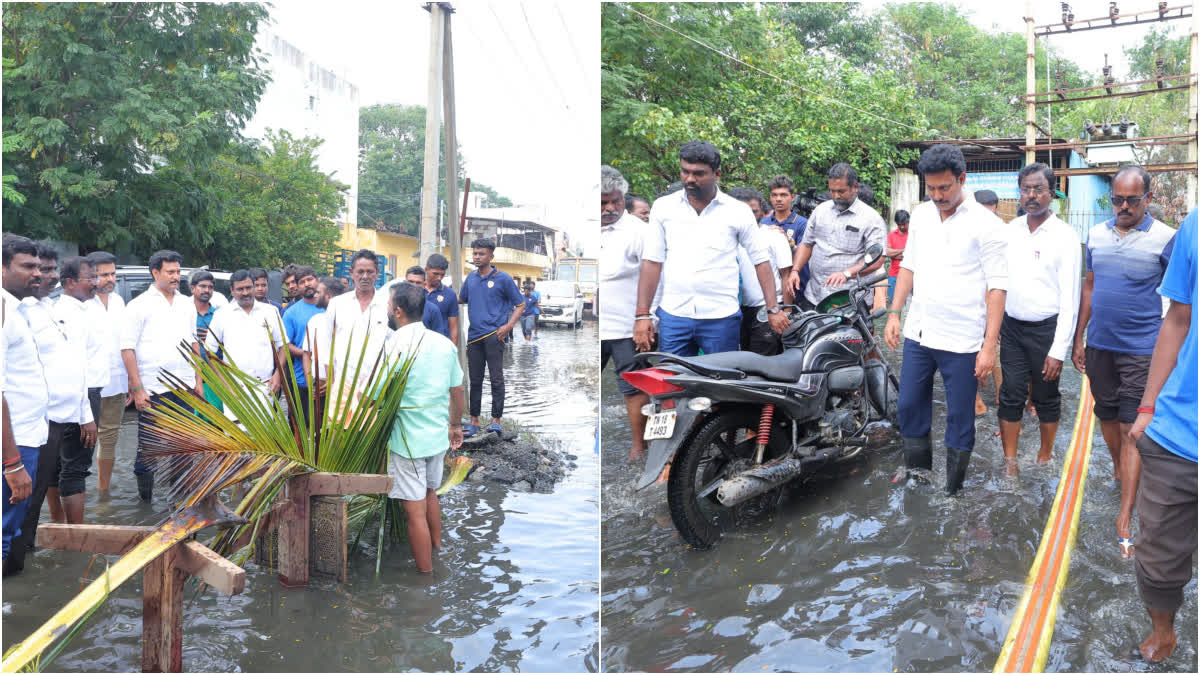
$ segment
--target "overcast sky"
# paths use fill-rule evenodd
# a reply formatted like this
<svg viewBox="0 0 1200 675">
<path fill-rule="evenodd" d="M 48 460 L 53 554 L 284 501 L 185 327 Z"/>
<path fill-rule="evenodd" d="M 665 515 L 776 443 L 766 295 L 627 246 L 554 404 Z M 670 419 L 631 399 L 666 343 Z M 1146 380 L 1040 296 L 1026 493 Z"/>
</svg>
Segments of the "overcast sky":
<svg viewBox="0 0 1200 675">
<path fill-rule="evenodd" d="M 599 5 L 594 2 L 549 2 L 542 0 L 466 0 L 453 3 L 452 25 L 458 138 L 469 179 L 489 185 L 518 204 L 544 204 L 551 224 L 579 236 L 586 235 L 586 218 L 593 217 L 592 190 L 598 182 L 599 130 Z M 312 0 L 279 0 L 271 10 L 275 31 L 327 67 L 342 73 L 361 89 L 361 105 L 380 103 L 427 104 L 430 16 L 420 2 L 364 0 L 334 3 Z"/>
</svg>

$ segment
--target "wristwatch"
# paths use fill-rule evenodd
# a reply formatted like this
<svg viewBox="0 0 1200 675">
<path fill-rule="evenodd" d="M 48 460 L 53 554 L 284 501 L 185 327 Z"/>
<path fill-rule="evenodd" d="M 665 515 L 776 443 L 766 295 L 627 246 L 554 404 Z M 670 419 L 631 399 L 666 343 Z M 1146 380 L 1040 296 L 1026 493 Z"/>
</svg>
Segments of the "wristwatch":
<svg viewBox="0 0 1200 675">
<path fill-rule="evenodd" d="M 847 270 L 843 270 L 842 273 L 845 277 L 847 280 L 851 279 L 854 275 L 850 272 Z"/>
<path fill-rule="evenodd" d="M 777 305 L 776 306 L 766 309 L 766 312 L 768 315 L 775 314 L 781 311 L 781 307 Z"/>
</svg>

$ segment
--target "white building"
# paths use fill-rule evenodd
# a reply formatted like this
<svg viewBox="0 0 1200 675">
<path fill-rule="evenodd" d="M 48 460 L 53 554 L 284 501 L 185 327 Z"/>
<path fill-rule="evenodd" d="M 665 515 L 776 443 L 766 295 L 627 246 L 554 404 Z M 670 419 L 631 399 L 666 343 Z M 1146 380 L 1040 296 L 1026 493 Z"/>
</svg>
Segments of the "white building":
<svg viewBox="0 0 1200 675">
<path fill-rule="evenodd" d="M 359 89 L 344 76 L 324 67 L 296 46 L 269 29 L 261 29 L 255 41 L 266 57 L 262 67 L 270 73 L 272 80 L 267 86 L 254 114 L 244 130 L 246 136 L 263 140 L 267 129 L 286 130 L 296 137 L 319 137 L 324 141 L 319 150 L 318 165 L 321 171 L 350 186 L 339 226 L 353 231 L 357 217 Z"/>
</svg>

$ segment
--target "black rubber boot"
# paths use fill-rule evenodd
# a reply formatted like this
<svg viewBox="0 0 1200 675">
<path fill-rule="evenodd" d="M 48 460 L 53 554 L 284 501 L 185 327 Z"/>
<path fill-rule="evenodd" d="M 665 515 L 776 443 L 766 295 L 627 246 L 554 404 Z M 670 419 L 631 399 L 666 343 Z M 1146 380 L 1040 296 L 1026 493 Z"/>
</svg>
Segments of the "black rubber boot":
<svg viewBox="0 0 1200 675">
<path fill-rule="evenodd" d="M 960 489 L 964 481 L 969 461 L 972 453 L 969 451 L 947 448 L 947 474 L 946 491 L 948 495 L 955 495 Z"/>
<path fill-rule="evenodd" d="M 903 448 L 906 468 L 932 470 L 932 443 L 931 436 L 927 436 L 911 438 L 902 436 Z"/>
<path fill-rule="evenodd" d="M 140 474 L 136 475 L 139 496 L 142 501 L 149 502 L 152 500 L 153 488 L 153 474 Z"/>
</svg>

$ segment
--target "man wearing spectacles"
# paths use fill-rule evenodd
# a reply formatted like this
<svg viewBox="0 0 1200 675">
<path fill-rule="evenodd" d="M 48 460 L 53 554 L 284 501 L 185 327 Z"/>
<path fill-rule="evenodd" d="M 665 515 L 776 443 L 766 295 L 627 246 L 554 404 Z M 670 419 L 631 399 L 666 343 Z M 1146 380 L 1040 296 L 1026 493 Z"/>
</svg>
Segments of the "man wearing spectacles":
<svg viewBox="0 0 1200 675">
<path fill-rule="evenodd" d="M 1088 375 L 1095 403 L 1094 410 L 1113 461 L 1114 479 L 1121 482 L 1123 512 L 1126 504 L 1132 509 L 1138 469 L 1135 461 L 1125 462 L 1123 458 L 1137 455 L 1128 433 L 1138 413 L 1161 320 L 1161 303 L 1156 292 L 1171 255 L 1168 248 L 1175 231 L 1147 215 L 1147 206 L 1153 195 L 1150 175 L 1144 168 L 1132 164 L 1121 167 L 1113 177 L 1111 198 L 1115 217 L 1090 228 L 1086 246 L 1086 274 L 1083 284 L 1072 356 L 1076 369 Z M 1118 538 L 1126 541 L 1130 536 L 1127 517 L 1124 527 L 1118 525 Z M 1088 344 L 1084 348 L 1085 330 Z"/>
<path fill-rule="evenodd" d="M 1018 175 L 1021 204 L 1027 214 L 1010 222 L 1007 252 L 1009 283 L 1000 335 L 1002 346 L 1000 359 L 1005 375 L 999 389 L 998 416 L 1007 474 L 1017 475 L 1017 448 L 1025 400 L 1031 396 L 1038 415 L 1041 442 L 1036 461 L 1042 463 L 1050 461 L 1060 418 L 1059 376 L 1072 339 L 1080 290 L 1080 242 L 1072 227 L 1061 220 L 1050 210 L 1055 181 L 1053 170 L 1044 163 L 1032 163 L 1023 168 Z"/>
</svg>

